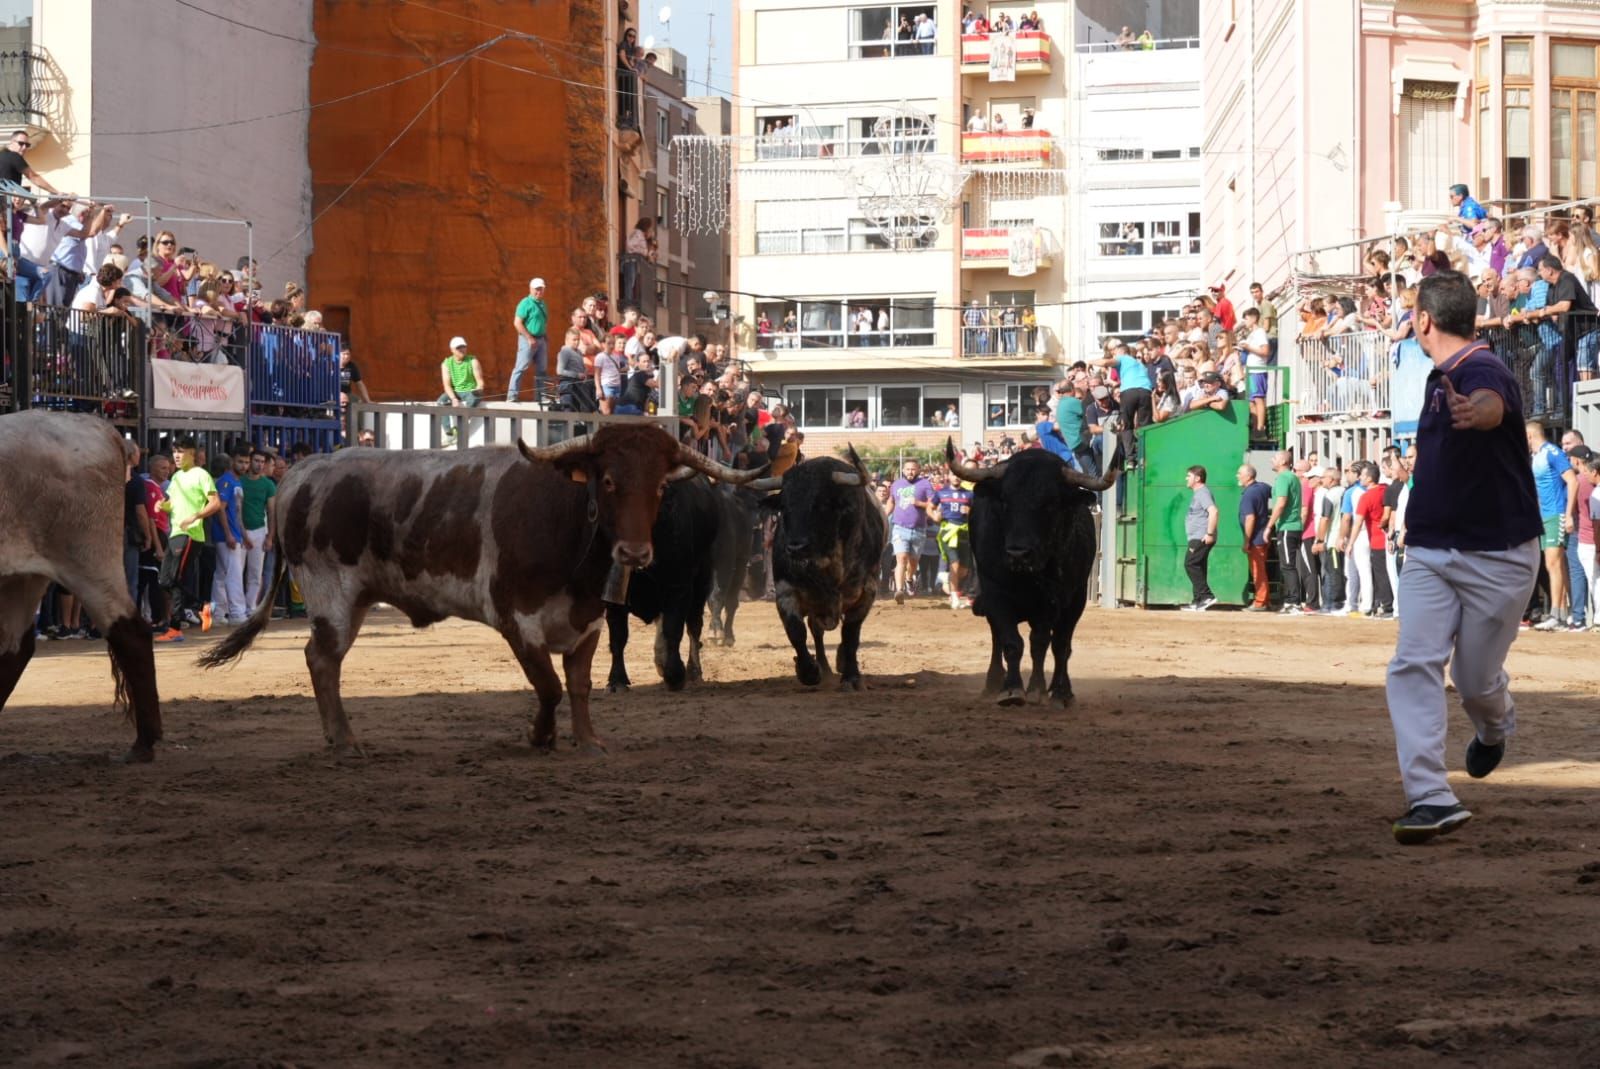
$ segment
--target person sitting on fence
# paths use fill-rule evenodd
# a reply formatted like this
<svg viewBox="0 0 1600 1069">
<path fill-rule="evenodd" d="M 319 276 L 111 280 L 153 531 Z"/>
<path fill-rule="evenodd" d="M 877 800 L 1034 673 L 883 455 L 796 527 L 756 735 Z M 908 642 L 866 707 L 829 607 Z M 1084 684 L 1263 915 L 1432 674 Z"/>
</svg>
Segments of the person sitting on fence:
<svg viewBox="0 0 1600 1069">
<path fill-rule="evenodd" d="M 353 359 L 353 353 L 349 346 L 343 346 L 339 354 L 340 376 L 340 397 L 341 407 L 347 407 L 352 395 L 365 403 L 371 403 L 371 398 L 359 367 Z"/>
<path fill-rule="evenodd" d="M 450 353 L 441 364 L 441 375 L 444 391 L 437 400 L 436 404 L 466 407 L 479 407 L 484 387 L 484 378 L 480 362 L 477 357 L 468 353 L 466 339 L 457 335 L 450 340 Z M 443 423 L 446 434 L 453 437 L 456 433 L 455 420 L 445 415 Z"/>
</svg>

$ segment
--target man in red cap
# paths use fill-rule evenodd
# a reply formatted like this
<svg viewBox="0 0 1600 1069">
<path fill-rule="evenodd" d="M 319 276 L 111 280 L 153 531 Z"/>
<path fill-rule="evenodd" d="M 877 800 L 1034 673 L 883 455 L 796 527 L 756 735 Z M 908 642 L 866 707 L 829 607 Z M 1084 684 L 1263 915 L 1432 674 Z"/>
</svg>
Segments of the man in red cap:
<svg viewBox="0 0 1600 1069">
<path fill-rule="evenodd" d="M 1212 286 L 1210 290 L 1215 300 L 1214 314 L 1225 331 L 1234 331 L 1236 327 L 1236 317 L 1234 307 L 1226 295 L 1224 285 L 1220 283 Z"/>
</svg>

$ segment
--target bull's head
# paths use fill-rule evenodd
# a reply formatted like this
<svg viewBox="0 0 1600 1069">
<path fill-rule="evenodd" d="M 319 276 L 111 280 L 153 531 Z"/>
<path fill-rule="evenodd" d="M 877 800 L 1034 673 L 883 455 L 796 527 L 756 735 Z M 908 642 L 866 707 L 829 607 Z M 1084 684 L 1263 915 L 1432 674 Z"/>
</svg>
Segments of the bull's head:
<svg viewBox="0 0 1600 1069">
<path fill-rule="evenodd" d="M 866 484 L 871 477 L 852 445 L 847 447 L 847 460 L 853 471 L 840 470 L 835 464 L 810 462 L 792 467 L 782 476 L 754 480 L 749 485 L 750 489 L 761 491 L 780 491 L 761 500 L 762 508 L 782 511 L 785 547 L 791 559 L 802 562 L 830 554 L 840 543 L 842 523 L 852 514 L 844 498 Z"/>
<path fill-rule="evenodd" d="M 1098 477 L 1074 470 L 1058 457 L 1039 451 L 1040 457 L 1049 457 L 1055 464 L 1015 457 L 989 467 L 981 467 L 959 460 L 952 440 L 947 439 L 946 458 L 950 471 L 961 479 L 977 484 L 998 485 L 996 497 L 1003 515 L 1004 545 L 1008 567 L 1022 571 L 1036 570 L 1043 555 L 1042 537 L 1052 527 L 1060 511 L 1062 499 L 1058 492 L 1049 492 L 1049 483 L 1042 486 L 1035 481 L 1041 468 L 1056 472 L 1064 486 L 1100 493 L 1114 486 L 1121 463 L 1120 447 L 1110 460 L 1103 474 Z"/>
<path fill-rule="evenodd" d="M 592 520 L 612 543 L 614 562 L 625 567 L 646 567 L 653 557 L 651 534 L 667 482 L 701 473 L 720 481 L 741 485 L 757 479 L 764 469 L 739 470 L 714 462 L 679 443 L 671 434 L 652 424 L 608 424 L 593 435 L 579 436 L 549 447 L 531 447 L 519 440 L 519 449 L 529 461 L 549 463 L 573 481 L 588 486 Z"/>
</svg>

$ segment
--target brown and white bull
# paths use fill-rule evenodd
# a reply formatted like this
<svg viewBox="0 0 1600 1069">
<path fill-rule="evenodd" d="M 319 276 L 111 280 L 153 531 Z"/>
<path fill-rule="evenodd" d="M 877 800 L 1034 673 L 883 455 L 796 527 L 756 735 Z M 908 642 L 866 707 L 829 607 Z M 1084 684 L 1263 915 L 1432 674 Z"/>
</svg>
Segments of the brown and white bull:
<svg viewBox="0 0 1600 1069">
<path fill-rule="evenodd" d="M 438 452 L 355 449 L 305 460 L 290 469 L 271 505 L 281 553 L 272 583 L 274 592 L 292 566 L 312 623 L 306 656 L 327 742 L 340 751 L 356 745 L 340 697 L 340 667 L 372 603 L 385 602 L 399 609 L 419 628 L 452 616 L 484 622 L 505 637 L 538 695 L 538 712 L 528 732 L 533 746 L 548 750 L 556 744 L 555 711 L 563 692 L 551 656 L 562 655 L 576 744 L 588 753 L 604 750 L 590 719 L 591 666 L 603 619 L 602 596 L 613 568 L 645 567 L 652 560 L 651 532 L 667 481 L 700 472 L 732 483 L 753 480 L 761 471 L 738 471 L 705 459 L 653 424 L 609 424 L 592 435 L 547 448 L 503 447 Z M 201 658 L 202 666 L 214 667 L 239 657 L 268 623 L 273 597 L 269 594 L 245 625 Z"/>
<path fill-rule="evenodd" d="M 133 450 L 105 420 L 91 416 L 32 411 L 0 416 L 0 710 L 4 706 L 35 650 L 34 614 L 52 580 L 74 594 L 109 644 L 117 705 L 127 704 L 137 735 L 126 760 L 149 762 L 162 731 L 150 629 L 140 617 L 129 594 L 123 568 L 123 491 Z"/>
</svg>

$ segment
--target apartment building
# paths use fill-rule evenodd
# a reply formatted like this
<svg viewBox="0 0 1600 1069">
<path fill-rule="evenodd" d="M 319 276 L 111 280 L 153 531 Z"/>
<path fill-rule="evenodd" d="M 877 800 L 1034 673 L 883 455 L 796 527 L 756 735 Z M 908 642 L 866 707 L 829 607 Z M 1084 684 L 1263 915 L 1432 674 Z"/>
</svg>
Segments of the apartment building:
<svg viewBox="0 0 1600 1069">
<path fill-rule="evenodd" d="M 1044 29 L 1003 34 L 961 34 L 962 4 L 943 2 L 869 6 L 847 0 L 742 0 L 736 6 L 732 282 L 739 351 L 766 388 L 790 406 L 813 449 L 843 442 L 935 444 L 951 433 L 966 444 L 1032 426 L 1031 392 L 1058 377 L 1061 357 L 1071 351 L 1064 308 L 1065 144 L 1069 118 L 1065 88 L 1068 58 L 1053 36 L 1072 26 L 1069 3 L 970 5 L 992 21 L 1038 13 Z M 947 215 L 928 206 L 958 188 Z"/>
<path fill-rule="evenodd" d="M 636 187 L 623 192 L 629 204 L 626 222 L 630 228 L 646 217 L 656 221 L 657 256 L 654 262 L 623 250 L 623 279 L 639 278 L 636 289 L 619 297 L 621 304 L 635 304 L 656 323 L 658 335 L 691 334 L 696 330 L 695 318 L 704 302 L 690 284 L 693 263 L 690 238 L 674 225 L 675 181 L 670 149 L 674 138 L 695 133 L 697 109 L 686 101 L 686 60 L 682 53 L 665 46 L 648 51 L 643 69 L 640 131 L 644 143 L 643 154 L 646 161 Z"/>
<path fill-rule="evenodd" d="M 1479 200 L 1502 212 L 1600 194 L 1594 130 L 1600 85 L 1600 4 L 1590 0 L 1530 0 L 1523 2 L 1408 0 L 1203 0 L 1201 37 L 1204 54 L 1203 213 L 1217 239 L 1204 244 L 1205 275 L 1241 283 L 1257 276 L 1270 287 L 1286 279 L 1294 252 L 1407 229 L 1450 212 L 1446 191 L 1452 183 L 1468 183 Z M 1323 269 L 1354 270 L 1347 260 L 1323 258 Z"/>
<path fill-rule="evenodd" d="M 1201 96 L 1202 57 L 1197 36 L 1153 37 L 1148 48 L 1125 48 L 1103 38 L 1104 31 L 1083 23 L 1073 55 L 1074 175 L 1069 271 L 1075 303 L 1069 308 L 1070 336 L 1082 353 L 1095 352 L 1109 336 L 1133 341 L 1176 312 L 1202 287 Z"/>
</svg>

